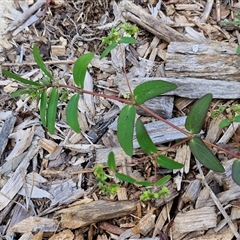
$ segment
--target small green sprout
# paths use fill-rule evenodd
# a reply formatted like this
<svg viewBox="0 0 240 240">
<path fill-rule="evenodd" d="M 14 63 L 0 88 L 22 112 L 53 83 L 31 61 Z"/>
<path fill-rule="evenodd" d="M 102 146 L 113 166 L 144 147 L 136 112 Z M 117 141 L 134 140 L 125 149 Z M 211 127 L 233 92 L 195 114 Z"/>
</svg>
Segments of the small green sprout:
<svg viewBox="0 0 240 240">
<path fill-rule="evenodd" d="M 144 191 L 142 195 L 140 196 L 140 200 L 145 201 L 147 201 L 155 199 L 163 198 L 167 197 L 170 193 L 169 189 L 165 186 L 160 190 L 160 191 L 156 193 L 149 190 Z"/>
</svg>

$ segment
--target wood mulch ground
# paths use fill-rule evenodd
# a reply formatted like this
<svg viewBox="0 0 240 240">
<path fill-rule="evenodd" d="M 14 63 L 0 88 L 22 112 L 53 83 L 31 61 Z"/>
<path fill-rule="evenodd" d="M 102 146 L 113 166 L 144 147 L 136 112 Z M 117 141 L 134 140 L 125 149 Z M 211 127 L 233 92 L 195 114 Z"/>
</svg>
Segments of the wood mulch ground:
<svg viewBox="0 0 240 240">
<path fill-rule="evenodd" d="M 124 172 L 135 178 L 153 180 L 155 176 L 155 169 L 151 162 L 137 162 L 142 155 L 134 135 L 134 158 L 128 157 L 120 147 L 116 137 L 116 118 L 123 105 L 111 100 L 85 95 L 79 100 L 79 117 L 82 132 L 78 135 L 69 129 L 65 117 L 66 101 L 63 91 L 58 109 L 55 134 L 51 135 L 42 126 L 39 119 L 38 102 L 25 97 L 13 99 L 9 95 L 20 85 L 2 75 L 0 81 L 0 234 L 0 239 L 96 239 L 100 240 L 115 239 L 156 239 L 167 240 L 240 239 L 239 230 L 240 208 L 240 187 L 233 182 L 231 174 L 232 157 L 213 149 L 227 171 L 223 174 L 214 173 L 198 165 L 191 155 L 188 145 L 184 144 L 176 148 L 172 147 L 175 141 L 184 137 L 176 131 L 139 110 L 138 112 L 159 150 L 167 149 L 166 155 L 184 164 L 184 168 L 179 171 L 168 171 L 164 169 L 157 169 L 157 177 L 162 177 L 168 173 L 172 174 L 172 180 L 167 183 L 171 194 L 165 199 L 159 199 L 155 201 L 142 202 L 138 199 L 145 188 L 123 183 L 116 196 L 106 197 L 99 191 L 93 172 L 93 166 L 100 163 L 106 165 L 107 155 L 111 150 L 115 153 L 118 166 Z M 86 90 L 118 96 L 128 92 L 122 71 L 122 65 L 118 47 L 111 54 L 100 62 L 99 56 L 105 48 L 101 44 L 101 38 L 109 33 L 109 29 L 125 21 L 135 23 L 139 28 L 139 32 L 136 36 L 138 43 L 124 48 L 128 77 L 133 88 L 142 82 L 160 78 L 178 84 L 178 89 L 166 96 L 161 96 L 147 102 L 146 106 L 183 129 L 185 120 L 193 101 L 207 93 L 212 93 L 214 98 L 201 135 L 208 141 L 216 143 L 233 151 L 237 150 L 233 136 L 239 134 L 237 122 L 233 128 L 220 129 L 218 123 L 232 111 L 229 106 L 239 104 L 240 92 L 240 58 L 236 53 L 237 46 L 240 42 L 239 27 L 234 25 L 229 26 L 221 25 L 220 21 L 234 19 L 234 9 L 240 8 L 239 3 L 233 1 L 171 0 L 167 2 L 154 0 L 122 1 L 94 0 L 52 0 L 49 7 L 47 1 L 35 1 L 15 1 L 16 6 L 7 15 L 12 18 L 6 34 L 0 41 L 3 50 L 0 54 L 1 67 L 35 81 L 43 76 L 33 60 L 32 47 L 37 45 L 46 64 L 60 83 L 73 85 L 72 66 L 77 57 L 90 50 L 96 54 L 88 70 L 85 87 Z M 215 118 L 211 115 L 222 105 L 226 106 L 226 110 Z"/>
</svg>

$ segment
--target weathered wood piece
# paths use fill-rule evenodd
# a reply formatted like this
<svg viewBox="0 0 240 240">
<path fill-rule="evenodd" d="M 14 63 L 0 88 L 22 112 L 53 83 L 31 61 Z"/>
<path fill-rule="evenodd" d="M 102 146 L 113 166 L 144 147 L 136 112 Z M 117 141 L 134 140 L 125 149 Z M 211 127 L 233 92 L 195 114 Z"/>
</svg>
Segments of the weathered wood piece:
<svg viewBox="0 0 240 240">
<path fill-rule="evenodd" d="M 162 229 L 165 223 L 168 218 L 170 212 L 173 204 L 173 201 L 171 201 L 167 203 L 162 209 L 158 217 L 157 218 L 156 223 L 154 229 L 152 238 L 155 238 L 159 231 L 159 229 Z"/>
<path fill-rule="evenodd" d="M 208 79 L 204 78 L 177 78 L 178 76 L 175 78 L 170 77 L 152 78 L 136 78 L 130 79 L 130 83 L 133 89 L 134 88 L 141 83 L 153 80 L 159 80 L 159 79 L 173 83 L 174 83 L 178 86 L 176 90 L 169 92 L 163 95 L 176 95 L 182 97 L 188 98 L 195 99 L 199 98 L 208 93 L 213 93 L 213 98 L 220 99 L 235 99 L 240 98 L 240 82 L 232 81 L 228 81 L 220 80 L 220 77 L 215 80 Z M 125 82 L 120 80 L 118 83 L 118 88 L 121 94 L 123 95 L 129 92 L 128 88 Z M 159 106 L 155 106 L 156 109 Z"/>
<path fill-rule="evenodd" d="M 192 41 L 174 29 L 165 24 L 161 19 L 153 17 L 153 16 L 148 13 L 139 6 L 138 6 L 131 2 L 126 0 L 120 2 L 120 7 L 123 13 L 122 14 L 125 19 L 135 23 L 153 34 L 159 38 L 162 39 L 167 42 L 176 41 Z"/>
<path fill-rule="evenodd" d="M 216 227 L 217 223 L 217 215 L 214 207 L 202 207 L 204 208 L 189 211 L 184 213 L 178 213 L 175 218 L 174 221 L 172 228 L 173 232 L 173 239 L 179 239 L 176 235 L 183 233 L 191 232 L 195 231 L 206 230 L 210 228 Z"/>
<path fill-rule="evenodd" d="M 62 228 L 74 229 L 89 225 L 89 224 L 107 220 L 108 219 L 114 218 L 127 215 L 136 211 L 136 207 L 137 203 L 132 201 L 116 201 L 118 202 L 100 200 L 98 201 L 91 202 L 87 204 L 75 206 L 57 211 L 56 215 L 60 214 L 61 218 L 60 222 Z"/>
<path fill-rule="evenodd" d="M 14 114 L 12 113 L 6 118 L 0 133 L 0 158 L 8 142 L 8 138 L 13 129 L 14 125 L 16 121 L 16 117 L 12 115 Z"/>
<path fill-rule="evenodd" d="M 40 148 L 37 144 L 37 140 L 33 138 L 33 140 L 32 144 L 29 149 L 27 154 L 14 173 L 11 177 L 3 187 L 0 192 L 0 212 L 5 206 L 9 205 L 8 204 L 18 192 L 21 188 L 23 185 L 23 179 L 26 174 L 30 159 L 32 159 L 35 154 L 37 154 Z"/>
<path fill-rule="evenodd" d="M 228 127 L 228 128 L 224 134 L 219 140 L 217 143 L 228 143 L 228 142 L 234 134 L 235 132 L 238 128 L 240 124 L 239 122 L 235 122 L 229 126 Z"/>
<path fill-rule="evenodd" d="M 17 223 L 7 231 L 10 232 L 16 232 L 20 233 L 35 232 L 41 231 L 46 232 L 55 232 L 58 228 L 57 221 L 52 219 L 40 217 L 36 217 L 36 216 L 34 217 L 29 217 Z"/>
<path fill-rule="evenodd" d="M 192 181 L 191 182 L 188 187 L 184 194 L 183 193 L 182 199 L 185 203 L 190 201 L 190 202 L 194 203 L 197 198 L 199 193 L 201 189 L 201 181 L 197 179 Z"/>
<path fill-rule="evenodd" d="M 177 190 L 180 191 L 181 187 L 181 185 L 183 173 L 188 173 L 190 168 L 190 165 L 191 153 L 190 149 L 188 145 L 185 144 L 177 148 L 176 152 L 175 161 L 176 161 L 183 164 L 184 166 L 183 168 L 179 169 L 173 170 L 173 174 L 175 174 L 174 178 L 174 182 L 176 185 Z"/>
<path fill-rule="evenodd" d="M 212 119 L 209 126 L 206 137 L 205 136 L 205 140 L 207 140 L 213 143 L 217 141 L 218 140 L 220 135 L 221 135 L 223 129 L 220 127 L 219 126 L 220 122 L 224 119 L 225 119 L 225 116 L 222 114 L 216 118 Z"/>
<path fill-rule="evenodd" d="M 69 230 L 65 230 L 57 234 L 54 234 L 51 238 L 50 236 L 49 240 L 59 240 L 63 239 L 61 240 L 65 239 L 68 240 L 72 240 L 74 239 L 74 235 L 72 231 L 68 229 Z"/>
<path fill-rule="evenodd" d="M 203 43 L 179 42 L 173 42 L 169 44 L 167 53 L 166 57 L 165 72 L 167 77 L 199 77 L 211 79 L 233 80 L 240 81 L 240 56 L 236 53 L 237 49 L 237 44 L 232 43 L 216 42 Z"/>
<path fill-rule="evenodd" d="M 151 209 L 139 222 L 136 226 L 130 229 L 128 229 L 125 231 L 120 235 L 120 239 L 127 239 L 132 236 L 138 236 L 138 234 L 145 236 L 154 228 L 156 215 L 154 214 L 153 213 L 153 209 Z"/>
<path fill-rule="evenodd" d="M 240 208 L 237 206 L 233 206 L 231 210 L 231 214 L 230 217 L 232 220 L 239 219 L 240 219 Z"/>
<path fill-rule="evenodd" d="M 6 157 L 6 161 L 8 161 L 11 159 L 20 155 L 31 145 L 33 137 L 34 137 L 35 128 L 34 126 L 30 128 L 28 128 L 25 130 L 23 130 L 21 129 L 16 132 L 15 131 L 12 135 L 11 133 L 11 138 L 14 138 L 16 143 L 13 149 L 10 154 Z"/>
<path fill-rule="evenodd" d="M 222 230 L 218 232 L 212 231 L 209 230 L 204 236 L 202 236 L 191 238 L 191 240 L 221 240 L 233 239 L 234 235 L 231 230 L 228 226 L 227 226 L 222 229 Z M 236 226 L 238 225 L 236 224 L 235 224 Z"/>
</svg>

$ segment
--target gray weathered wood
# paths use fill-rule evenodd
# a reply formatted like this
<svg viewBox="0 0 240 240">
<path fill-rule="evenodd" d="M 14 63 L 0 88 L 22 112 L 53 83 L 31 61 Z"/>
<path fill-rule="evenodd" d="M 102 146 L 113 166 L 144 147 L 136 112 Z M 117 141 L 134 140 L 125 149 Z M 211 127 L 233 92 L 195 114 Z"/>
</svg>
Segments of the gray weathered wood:
<svg viewBox="0 0 240 240">
<path fill-rule="evenodd" d="M 153 34 L 159 38 L 165 40 L 166 42 L 177 41 L 192 41 L 185 36 L 174 29 L 165 24 L 160 18 L 156 18 L 151 15 L 141 7 L 136 5 L 130 1 L 125 0 L 120 3 L 120 7 L 123 13 L 123 15 L 125 19 L 131 21 L 145 29 Z"/>
<path fill-rule="evenodd" d="M 178 213 L 175 218 L 174 221 L 172 228 L 173 230 L 173 236 L 180 233 L 183 233 L 195 231 L 206 230 L 213 227 L 216 227 L 217 223 L 217 215 L 214 207 L 202 207 L 204 208 L 189 211 L 184 213 Z M 180 239 L 175 237 L 174 237 L 174 239 Z"/>
<path fill-rule="evenodd" d="M 240 56 L 236 53 L 237 49 L 237 44 L 231 43 L 218 42 L 202 43 L 178 42 L 173 42 L 169 44 L 167 53 L 166 57 L 165 72 L 167 77 L 200 77 L 210 79 L 235 80 L 240 81 Z"/>
<path fill-rule="evenodd" d="M 232 81 L 226 81 L 218 79 L 214 80 L 207 79 L 203 78 L 177 78 L 171 77 L 165 78 L 167 77 L 155 78 L 135 78 L 130 80 L 132 88 L 134 88 L 141 83 L 153 80 L 159 80 L 159 79 L 174 83 L 179 87 L 176 90 L 169 92 L 163 95 L 175 95 L 188 98 L 195 99 L 199 98 L 208 93 L 213 93 L 213 98 L 220 99 L 235 99 L 240 98 L 240 82 Z M 123 80 L 118 82 L 118 86 L 120 93 L 123 94 L 129 92 L 126 84 Z"/>
<path fill-rule="evenodd" d="M 1 130 L 0 135 L 0 158 L 8 142 L 8 138 L 13 129 L 14 125 L 16 121 L 16 117 L 12 115 L 14 114 L 12 113 L 5 121 Z"/>
<path fill-rule="evenodd" d="M 89 225 L 95 222 L 103 221 L 109 219 L 127 215 L 128 214 L 133 213 L 136 209 L 136 202 L 126 201 L 118 201 L 116 202 L 112 201 L 108 201 L 100 200 L 81 205 L 70 207 L 59 211 L 56 213 L 61 215 L 61 226 L 64 228 L 74 229 Z"/>
</svg>

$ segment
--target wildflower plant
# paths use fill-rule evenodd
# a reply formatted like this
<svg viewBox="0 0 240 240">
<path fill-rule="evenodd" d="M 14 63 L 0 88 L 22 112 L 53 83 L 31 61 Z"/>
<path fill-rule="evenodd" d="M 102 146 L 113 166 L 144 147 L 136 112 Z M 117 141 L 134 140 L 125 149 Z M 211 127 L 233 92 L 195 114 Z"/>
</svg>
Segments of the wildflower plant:
<svg viewBox="0 0 240 240">
<path fill-rule="evenodd" d="M 113 97 L 126 105 L 121 110 L 118 118 L 117 127 L 117 135 L 120 145 L 128 156 L 133 156 L 133 134 L 135 129 L 138 143 L 144 154 L 144 158 L 152 161 L 154 166 L 159 166 L 170 169 L 181 169 L 183 165 L 166 156 L 160 152 L 150 137 L 140 117 L 136 119 L 136 107 L 138 107 L 160 120 L 184 134 L 186 138 L 175 146 L 188 142 L 193 155 L 198 160 L 206 167 L 214 171 L 221 173 L 225 171 L 222 165 L 217 158 L 208 147 L 209 145 L 220 148 L 203 140 L 199 136 L 212 100 L 212 93 L 207 94 L 196 101 L 187 117 L 185 124 L 185 130 L 177 126 L 157 115 L 143 105 L 147 100 L 176 89 L 177 85 L 166 81 L 160 80 L 149 81 L 138 85 L 132 90 L 127 78 L 126 79 L 130 92 L 125 97 Z M 23 87 L 12 94 L 12 98 L 26 94 L 39 100 L 40 118 L 43 125 L 51 135 L 55 130 L 57 107 L 59 101 L 60 91 L 63 91 L 65 99 L 69 98 L 66 110 L 66 121 L 73 131 L 79 133 L 81 129 L 81 124 L 78 120 L 78 102 L 81 94 L 85 93 L 112 99 L 112 96 L 93 92 L 84 91 L 84 82 L 87 68 L 94 56 L 92 52 L 84 54 L 77 59 L 73 67 L 73 78 L 75 86 L 64 85 L 59 83 L 53 76 L 42 60 L 37 46 L 33 46 L 33 51 L 34 59 L 43 73 L 43 77 L 36 82 L 23 78 L 4 69 L 2 70 L 3 74 L 21 83 Z M 140 181 L 120 172 L 116 164 L 114 153 L 110 152 L 108 156 L 107 166 L 114 176 L 124 182 L 145 187 L 147 188 L 140 197 L 141 200 L 149 200 L 167 196 L 169 192 L 165 185 L 172 177 L 167 175 L 154 182 L 146 180 Z M 102 44 L 108 45 L 101 55 L 101 59 L 108 55 L 117 45 L 124 44 L 133 44 L 137 42 L 132 36 L 137 33 L 138 27 L 124 23 L 120 27 L 112 29 L 107 37 L 103 38 Z M 98 165 L 94 167 L 94 174 L 98 182 L 98 186 L 104 194 L 111 195 L 116 193 L 118 185 L 110 183 L 112 176 L 106 174 L 102 166 Z M 236 160 L 233 165 L 233 179 L 240 185 L 240 161 Z M 68 97 L 68 90 L 74 91 L 74 94 Z M 162 187 L 157 193 L 153 190 L 158 187 Z"/>
</svg>

